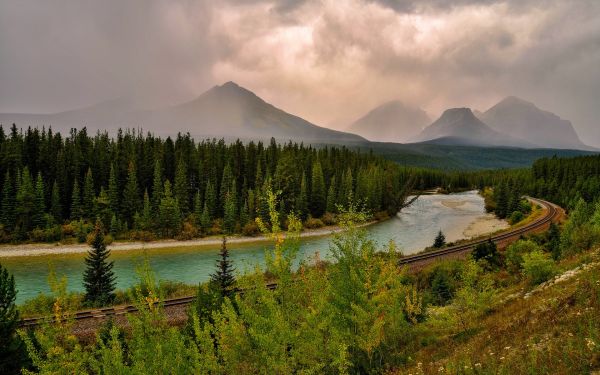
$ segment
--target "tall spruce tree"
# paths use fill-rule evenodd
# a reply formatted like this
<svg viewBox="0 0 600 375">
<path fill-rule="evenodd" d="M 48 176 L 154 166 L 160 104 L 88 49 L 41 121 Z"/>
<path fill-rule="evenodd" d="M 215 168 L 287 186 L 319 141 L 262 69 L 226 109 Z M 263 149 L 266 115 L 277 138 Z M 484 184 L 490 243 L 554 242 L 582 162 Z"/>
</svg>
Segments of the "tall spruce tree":
<svg viewBox="0 0 600 375">
<path fill-rule="evenodd" d="M 202 210 L 203 208 L 201 196 L 199 190 L 196 190 L 196 192 L 194 196 L 194 202 L 193 206 L 194 212 L 194 219 L 197 225 L 198 223 L 199 225 L 201 214 L 202 216 Z"/>
<path fill-rule="evenodd" d="M 155 211 L 157 211 L 161 200 L 163 196 L 163 183 L 164 185 L 163 179 L 162 168 L 159 160 L 156 160 L 155 162 L 153 174 L 152 197 L 152 206 Z"/>
<path fill-rule="evenodd" d="M 17 293 L 15 287 L 14 277 L 0 264 L 0 373 L 5 374 L 19 373 L 23 358 L 22 343 L 16 333 L 19 322 L 19 313 L 16 307 L 15 302 Z"/>
<path fill-rule="evenodd" d="M 308 208 L 308 189 L 307 185 L 306 176 L 303 172 L 300 185 L 300 191 L 296 201 L 295 207 L 301 219 L 302 220 L 306 220 L 309 211 Z"/>
<path fill-rule="evenodd" d="M 138 184 L 136 170 L 133 162 L 129 162 L 127 181 L 123 193 L 123 201 L 121 205 L 124 218 L 125 222 L 131 227 L 131 224 L 133 224 L 133 218 L 135 214 L 138 210 L 140 206 L 139 200 L 140 200 Z"/>
<path fill-rule="evenodd" d="M 95 217 L 95 213 L 94 198 L 95 200 L 94 183 L 91 168 L 88 168 L 85 176 L 83 189 L 82 196 L 82 207 L 84 215 L 87 219 L 92 219 Z"/>
<path fill-rule="evenodd" d="M 114 164 L 111 164 L 109 175 L 108 186 L 108 196 L 110 204 L 110 209 L 115 215 L 119 215 L 119 209 L 120 195 L 117 177 L 115 169 Z"/>
<path fill-rule="evenodd" d="M 174 195 L 178 203 L 181 210 L 184 215 L 189 212 L 189 184 L 187 175 L 186 166 L 183 158 L 180 158 L 177 167 L 174 184 Z"/>
<path fill-rule="evenodd" d="M 87 303 L 94 306 L 100 306 L 112 303 L 115 297 L 115 277 L 112 270 L 114 265 L 112 261 L 108 261 L 110 254 L 110 250 L 108 250 L 104 241 L 104 230 L 101 222 L 98 219 L 94 231 L 94 236 L 92 244 L 85 261 L 87 267 L 84 273 L 83 280 L 86 293 L 84 298 Z"/>
<path fill-rule="evenodd" d="M 35 192 L 35 202 L 34 210 L 32 218 L 32 223 L 33 227 L 44 228 L 46 224 L 45 219 L 45 214 L 46 210 L 44 186 L 43 180 L 41 174 L 39 171 L 36 179 Z"/>
<path fill-rule="evenodd" d="M 216 189 L 209 179 L 207 182 L 205 193 L 205 205 L 208 211 L 210 218 L 212 219 L 216 216 L 217 212 L 217 200 Z"/>
<path fill-rule="evenodd" d="M 326 193 L 326 189 L 324 177 L 320 162 L 316 161 L 313 165 L 312 172 L 312 181 L 311 185 L 312 189 L 311 194 L 311 212 L 314 217 L 320 217 L 324 214 L 326 207 L 327 200 Z"/>
<path fill-rule="evenodd" d="M 14 229 L 15 217 L 15 202 L 16 198 L 12 180 L 9 172 L 5 172 L 2 194 L 1 210 L 0 215 L 0 223 L 3 224 L 4 228 L 10 230 Z"/>
<path fill-rule="evenodd" d="M 35 190 L 31 176 L 28 167 L 25 167 L 22 172 L 17 192 L 17 207 L 16 209 L 18 216 L 17 220 L 20 225 L 22 230 L 28 231 L 32 228 L 33 220 L 36 214 L 35 199 Z"/>
<path fill-rule="evenodd" d="M 51 197 L 50 209 L 50 213 L 54 219 L 56 223 L 61 223 L 63 218 L 62 206 L 60 193 L 59 186 L 56 180 L 55 180 L 52 186 Z"/>
<path fill-rule="evenodd" d="M 328 191 L 327 196 L 326 207 L 326 211 L 331 213 L 335 213 L 337 209 L 336 208 L 336 204 L 337 200 L 335 188 L 335 178 L 332 178 Z"/>
<path fill-rule="evenodd" d="M 234 191 L 230 191 L 225 194 L 224 215 L 224 225 L 225 229 L 228 234 L 232 234 L 234 232 L 237 220 L 237 202 L 236 195 Z"/>
<path fill-rule="evenodd" d="M 173 196 L 170 180 L 166 180 L 164 184 L 163 191 L 164 191 L 159 208 L 159 225 L 164 236 L 171 237 L 178 233 L 181 225 L 181 212 L 177 201 Z"/>
<path fill-rule="evenodd" d="M 217 271 L 211 275 L 210 282 L 217 286 L 222 297 L 228 297 L 232 295 L 234 291 L 235 279 L 234 273 L 235 269 L 229 259 L 229 254 L 226 242 L 226 237 L 224 236 L 222 241 L 222 245 L 219 254 L 219 260 L 217 260 Z"/>
<path fill-rule="evenodd" d="M 82 207 L 80 191 L 79 184 L 77 179 L 75 177 L 72 191 L 70 212 L 71 214 L 70 216 L 72 220 L 81 218 L 83 213 L 82 211 Z"/>
</svg>

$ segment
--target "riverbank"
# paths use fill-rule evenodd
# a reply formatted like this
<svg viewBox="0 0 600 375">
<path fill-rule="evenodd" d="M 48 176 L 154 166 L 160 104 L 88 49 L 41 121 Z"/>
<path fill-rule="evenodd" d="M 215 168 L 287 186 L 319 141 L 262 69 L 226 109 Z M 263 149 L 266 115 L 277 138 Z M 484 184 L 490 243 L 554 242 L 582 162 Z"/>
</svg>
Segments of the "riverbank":
<svg viewBox="0 0 600 375">
<path fill-rule="evenodd" d="M 66 244 L 56 243 L 54 244 L 34 244 L 12 245 L 4 245 L 0 246 L 0 258 L 7 257 L 23 257 L 68 254 L 86 253 L 91 247 L 85 243 L 79 244 Z M 114 252 L 150 249 L 176 248 L 197 247 L 213 247 L 221 245 L 222 241 L 222 236 L 212 236 L 208 237 L 184 241 L 174 240 L 159 240 L 148 242 L 133 242 L 129 241 L 125 242 L 115 242 L 108 246 L 108 249 Z M 338 226 L 326 226 L 326 227 L 315 229 L 305 229 L 300 234 L 300 238 L 309 238 L 326 236 L 340 232 L 344 229 Z M 227 244 L 256 244 L 270 242 L 269 238 L 265 236 L 245 236 L 236 235 L 232 236 L 227 236 Z M 371 221 L 366 223 L 361 224 L 360 227 L 365 227 L 382 221 Z"/>
</svg>

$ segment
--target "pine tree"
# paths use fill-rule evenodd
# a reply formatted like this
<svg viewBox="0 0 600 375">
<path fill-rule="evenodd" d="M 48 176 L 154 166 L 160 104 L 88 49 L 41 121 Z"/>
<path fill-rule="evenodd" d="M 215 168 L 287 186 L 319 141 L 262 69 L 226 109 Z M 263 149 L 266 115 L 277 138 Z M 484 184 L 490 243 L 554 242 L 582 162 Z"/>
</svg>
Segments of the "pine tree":
<svg viewBox="0 0 600 375">
<path fill-rule="evenodd" d="M 336 206 L 336 201 L 337 201 L 335 189 L 335 179 L 332 179 L 331 183 L 328 190 L 327 196 L 326 207 L 326 211 L 331 213 L 335 213 L 337 211 Z"/>
<path fill-rule="evenodd" d="M 202 231 L 206 234 L 210 228 L 212 219 L 210 215 L 209 210 L 207 206 L 207 203 L 205 201 L 204 205 L 200 218 L 200 224 Z"/>
<path fill-rule="evenodd" d="M 232 295 L 234 291 L 235 278 L 234 275 L 235 270 L 229 258 L 228 250 L 226 244 L 226 238 L 224 235 L 223 239 L 221 249 L 219 254 L 220 258 L 217 262 L 217 271 L 211 275 L 210 282 L 218 287 L 222 297 L 228 297 Z"/>
<path fill-rule="evenodd" d="M 163 194 L 163 186 L 164 182 L 163 181 L 162 168 L 160 164 L 159 160 L 156 160 L 154 167 L 153 177 L 152 196 L 152 206 L 155 212 L 157 211 L 161 201 Z"/>
<path fill-rule="evenodd" d="M 22 343 L 16 333 L 19 322 L 19 314 L 15 304 L 16 293 L 14 277 L 0 264 L 0 373 L 6 374 L 15 373 L 19 373 L 22 359 Z"/>
<path fill-rule="evenodd" d="M 497 216 L 502 219 L 506 218 L 509 213 L 508 211 L 509 207 L 507 206 L 509 205 L 508 198 L 509 200 L 507 188 L 506 183 L 502 183 L 504 184 L 499 185 L 496 192 L 495 196 L 496 204 L 496 209 L 495 211 Z"/>
<path fill-rule="evenodd" d="M 116 237 L 120 230 L 120 226 L 117 218 L 115 214 L 113 214 L 111 218 L 110 225 L 110 232 L 113 237 Z"/>
<path fill-rule="evenodd" d="M 446 241 L 445 236 L 441 230 L 440 230 L 437 235 L 434 241 L 433 247 L 438 249 L 444 247 L 446 243 Z"/>
<path fill-rule="evenodd" d="M 62 213 L 62 206 L 59 187 L 55 179 L 52 187 L 51 198 L 51 203 L 50 212 L 52 216 L 56 222 L 61 223 L 63 218 Z"/>
<path fill-rule="evenodd" d="M 130 162 L 128 169 L 128 176 L 126 184 L 124 190 L 123 194 L 122 211 L 125 221 L 129 224 L 133 223 L 133 218 L 135 214 L 138 210 L 140 205 L 139 202 L 139 193 L 136 170 L 133 162 Z"/>
<path fill-rule="evenodd" d="M 79 184 L 77 179 L 74 179 L 74 183 L 72 192 L 71 201 L 71 205 L 70 209 L 71 213 L 71 216 L 70 216 L 72 220 L 81 218 L 82 216 L 82 208 L 81 201 Z"/>
<path fill-rule="evenodd" d="M 170 237 L 174 235 L 179 231 L 181 224 L 181 213 L 177 201 L 173 196 L 170 180 L 166 180 L 164 184 L 163 191 L 164 191 L 159 208 L 159 221 L 160 227 L 166 237 Z"/>
<path fill-rule="evenodd" d="M 217 213 L 217 199 L 215 187 L 213 185 L 210 180 L 207 183 L 205 195 L 205 206 L 207 207 L 209 216 L 211 217 L 211 219 L 215 217 Z"/>
<path fill-rule="evenodd" d="M 224 225 L 226 232 L 230 234 L 234 232 L 237 219 L 237 202 L 234 191 L 226 192 L 224 210 Z"/>
<path fill-rule="evenodd" d="M 219 201 L 221 205 L 220 213 L 224 213 L 223 209 L 224 209 L 225 198 L 228 192 L 232 190 L 232 185 L 234 178 L 229 162 L 225 167 L 221 181 L 219 197 Z"/>
<path fill-rule="evenodd" d="M 137 215 L 137 219 L 135 225 L 136 225 L 136 229 L 140 230 L 147 231 L 151 230 L 152 226 L 152 211 L 148 191 L 146 190 L 144 194 L 143 206 L 141 214 Z"/>
<path fill-rule="evenodd" d="M 174 194 L 177 201 L 184 215 L 189 212 L 189 186 L 185 163 L 181 157 L 177 166 L 177 170 L 175 175 L 174 188 Z"/>
<path fill-rule="evenodd" d="M 560 259 L 562 254 L 561 255 L 560 237 L 561 237 L 560 233 L 560 229 L 556 223 L 551 223 L 549 229 L 547 233 L 548 249 L 552 256 L 555 261 Z"/>
<path fill-rule="evenodd" d="M 95 217 L 94 200 L 95 199 L 94 184 L 91 168 L 88 168 L 84 181 L 82 196 L 82 207 L 85 218 L 91 219 Z"/>
<path fill-rule="evenodd" d="M 110 223 L 114 214 L 110 207 L 110 202 L 109 197 L 104 187 L 101 187 L 100 193 L 97 198 L 95 198 L 94 202 L 95 212 L 98 218 L 104 223 Z"/>
<path fill-rule="evenodd" d="M 31 176 L 27 166 L 23 170 L 17 192 L 17 205 L 16 209 L 18 216 L 17 222 L 21 225 L 21 230 L 27 231 L 32 229 L 33 219 L 36 213 L 35 202 L 35 190 Z"/>
<path fill-rule="evenodd" d="M 202 213 L 203 207 L 200 192 L 201 191 L 197 190 L 194 196 L 194 202 L 193 206 L 194 212 L 194 219 L 197 225 L 198 224 L 199 224 Z"/>
<path fill-rule="evenodd" d="M 297 198 L 296 205 L 296 209 L 302 221 L 307 219 L 308 213 L 308 192 L 306 176 L 303 172 L 300 187 L 300 192 Z"/>
<path fill-rule="evenodd" d="M 108 189 L 108 195 L 110 204 L 110 208 L 113 213 L 118 215 L 120 206 L 119 205 L 120 199 L 120 195 L 117 178 L 116 173 L 114 166 L 111 164 L 109 176 Z"/>
<path fill-rule="evenodd" d="M 343 207 L 347 207 L 352 200 L 353 192 L 353 181 L 352 172 L 349 168 L 342 176 L 341 186 L 339 191 L 338 198 L 337 202 L 343 206 Z"/>
<path fill-rule="evenodd" d="M 45 200 L 44 185 L 41 173 L 38 173 L 36 181 L 35 192 L 34 211 L 32 217 L 32 223 L 33 227 L 44 228 L 46 223 L 44 218 L 46 209 Z"/>
<path fill-rule="evenodd" d="M 92 244 L 85 261 L 87 267 L 84 273 L 83 280 L 86 293 L 84 298 L 86 302 L 94 306 L 100 306 L 112 303 L 115 297 L 115 277 L 112 270 L 113 266 L 113 262 L 108 260 L 110 253 L 104 242 L 104 234 L 101 222 L 97 221 L 94 232 L 94 238 Z"/>
<path fill-rule="evenodd" d="M 320 217 L 324 214 L 326 207 L 327 200 L 326 194 L 324 177 L 320 162 L 316 161 L 313 165 L 312 172 L 312 180 L 311 187 L 312 185 L 311 198 L 311 212 L 314 217 Z"/>
<path fill-rule="evenodd" d="M 250 220 L 249 213 L 248 201 L 244 199 L 244 203 L 243 203 L 241 208 L 239 218 L 240 216 L 240 222 L 241 226 L 243 226 L 247 224 Z"/>
<path fill-rule="evenodd" d="M 450 278 L 446 271 L 442 269 L 438 269 L 431 283 L 431 291 L 434 297 L 435 303 L 438 305 L 444 305 L 453 298 L 453 293 Z"/>
<path fill-rule="evenodd" d="M 16 197 L 13 186 L 13 183 L 11 179 L 10 173 L 7 171 L 5 174 L 2 193 L 2 197 L 0 217 L 0 223 L 4 225 L 4 229 L 5 228 L 10 230 L 14 228 L 15 218 L 15 203 Z"/>
</svg>

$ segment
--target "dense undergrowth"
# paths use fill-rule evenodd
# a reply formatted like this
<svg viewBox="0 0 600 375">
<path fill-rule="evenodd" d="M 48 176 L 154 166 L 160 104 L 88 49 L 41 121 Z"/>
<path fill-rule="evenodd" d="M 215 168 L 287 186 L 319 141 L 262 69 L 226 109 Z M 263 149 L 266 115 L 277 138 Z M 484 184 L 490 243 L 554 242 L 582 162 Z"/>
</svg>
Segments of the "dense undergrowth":
<svg viewBox="0 0 600 375">
<path fill-rule="evenodd" d="M 56 282 L 53 311 L 57 317 L 66 318 L 64 323 L 43 326 L 32 333 L 21 332 L 20 336 L 27 346 L 31 371 L 43 373 L 102 373 L 106 374 L 141 373 L 387 373 L 565 373 L 590 371 L 600 367 L 598 343 L 600 285 L 597 264 L 553 285 L 547 281 L 580 264 L 598 262 L 597 253 L 589 253 L 572 242 L 598 245 L 600 226 L 590 225 L 575 234 L 571 228 L 577 220 L 590 221 L 600 210 L 574 211 L 561 234 L 557 229 L 516 242 L 501 253 L 491 246 L 476 252 L 466 260 L 442 261 L 416 273 L 397 267 L 397 248 L 392 242 L 380 247 L 354 225 L 365 217 L 352 207 L 340 216 L 348 230 L 335 236 L 330 245 L 336 262 L 326 266 L 314 261 L 305 263 L 294 273 L 291 266 L 298 250 L 300 222 L 292 215 L 288 217 L 288 235 L 283 238 L 274 194 L 269 200 L 272 227 L 259 220 L 257 224 L 275 241 L 275 250 L 266 254 L 267 267 L 238 277 L 235 286 L 246 290 L 243 294 L 210 297 L 219 290 L 200 288 L 201 304 L 190 308 L 188 324 L 184 328 L 171 327 L 160 303 L 166 292 L 147 267 L 140 271 L 140 284 L 129 292 L 142 312 L 128 317 L 129 328 L 123 328 L 109 322 L 99 331 L 96 342 L 90 345 L 80 344 L 72 332 L 74 322 L 69 319 L 70 306 L 63 281 Z M 265 289 L 266 275 L 279 283 L 275 290 Z"/>
</svg>

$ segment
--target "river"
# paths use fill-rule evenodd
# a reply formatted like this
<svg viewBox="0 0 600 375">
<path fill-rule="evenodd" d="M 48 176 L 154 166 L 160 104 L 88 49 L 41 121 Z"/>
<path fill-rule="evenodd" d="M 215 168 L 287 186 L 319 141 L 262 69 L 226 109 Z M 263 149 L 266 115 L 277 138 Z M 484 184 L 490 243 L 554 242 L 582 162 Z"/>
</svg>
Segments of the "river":
<svg viewBox="0 0 600 375">
<path fill-rule="evenodd" d="M 365 228 L 372 239 L 382 246 L 386 245 L 390 239 L 395 241 L 404 254 L 415 253 L 432 244 L 438 231 L 442 229 L 448 242 L 464 238 L 465 232 L 477 222 L 483 220 L 501 227 L 503 223 L 494 223 L 485 212 L 483 199 L 474 191 L 448 195 L 426 195 L 419 197 L 413 204 L 391 219 Z M 85 253 L 23 257 L 3 258 L 0 262 L 14 275 L 18 291 L 17 304 L 32 298 L 39 293 L 49 293 L 47 279 L 50 261 L 58 275 L 65 275 L 68 279 L 68 290 L 73 291 L 83 290 L 82 280 Z M 219 248 L 202 246 L 197 248 L 191 247 L 164 249 L 152 249 L 145 251 L 153 269 L 159 279 L 178 281 L 193 284 L 207 280 L 214 270 Z M 144 250 L 114 252 L 110 257 L 114 262 L 114 270 L 118 289 L 126 289 L 137 282 L 135 267 L 143 260 Z M 230 256 L 237 270 L 242 271 L 250 268 L 257 264 L 264 265 L 264 253 L 270 246 L 264 243 L 248 243 L 246 244 L 229 244 Z M 329 236 L 302 239 L 297 262 L 313 255 L 318 251 L 322 260 L 329 257 Z"/>
</svg>

